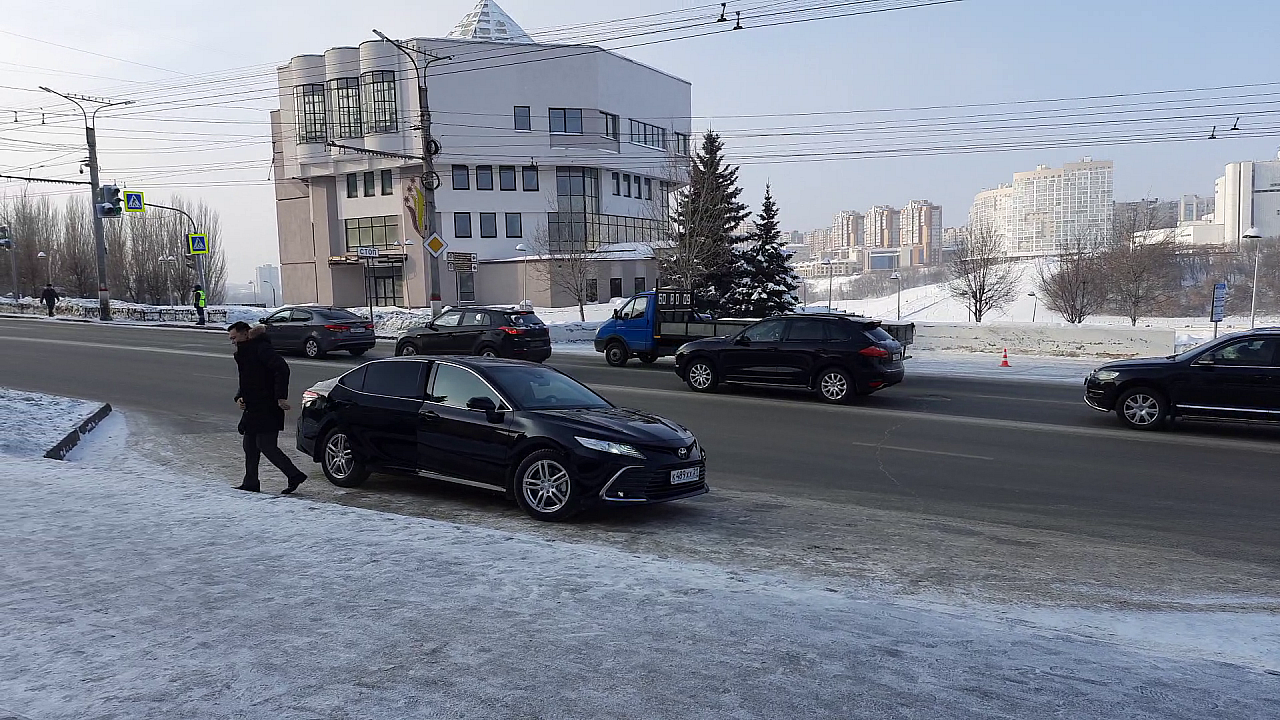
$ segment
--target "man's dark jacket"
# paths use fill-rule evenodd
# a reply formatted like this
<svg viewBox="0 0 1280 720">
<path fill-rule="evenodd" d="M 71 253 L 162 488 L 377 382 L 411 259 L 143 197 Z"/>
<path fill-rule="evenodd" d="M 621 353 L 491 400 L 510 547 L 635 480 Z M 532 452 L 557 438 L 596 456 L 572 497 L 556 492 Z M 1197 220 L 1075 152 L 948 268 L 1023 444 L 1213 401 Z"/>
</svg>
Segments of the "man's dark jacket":
<svg viewBox="0 0 1280 720">
<path fill-rule="evenodd" d="M 290 369 L 286 362 L 275 350 L 266 336 L 264 327 L 256 326 L 250 330 L 248 340 L 238 344 L 234 356 L 238 367 L 239 389 L 235 399 L 245 401 L 245 408 L 238 430 L 242 433 L 256 433 L 279 432 L 284 431 L 284 411 L 278 406 L 278 400 L 287 400 Z"/>
<path fill-rule="evenodd" d="M 59 297 L 55 289 L 51 287 L 45 287 L 42 293 L 41 298 L 44 303 L 51 305 L 56 303 Z"/>
</svg>

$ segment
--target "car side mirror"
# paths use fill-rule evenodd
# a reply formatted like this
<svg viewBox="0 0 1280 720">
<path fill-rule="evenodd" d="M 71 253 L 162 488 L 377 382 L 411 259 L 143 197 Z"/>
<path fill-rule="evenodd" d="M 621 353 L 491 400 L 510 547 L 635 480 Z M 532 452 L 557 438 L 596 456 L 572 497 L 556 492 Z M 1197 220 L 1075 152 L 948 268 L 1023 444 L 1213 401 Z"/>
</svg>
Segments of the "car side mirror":
<svg viewBox="0 0 1280 720">
<path fill-rule="evenodd" d="M 499 411 L 497 406 L 493 399 L 488 397 L 479 396 L 469 399 L 466 405 L 468 409 L 478 411 L 484 412 L 491 423 L 501 422 L 503 414 Z"/>
<path fill-rule="evenodd" d="M 734 339 L 734 345 L 745 346 L 749 346 L 751 342 L 750 338 L 744 335 L 741 335 Z"/>
<path fill-rule="evenodd" d="M 612 312 L 612 318 L 616 320 L 620 318 L 620 314 L 618 309 L 614 309 Z"/>
<path fill-rule="evenodd" d="M 265 325 L 270 323 L 270 318 L 259 318 L 257 323 Z"/>
</svg>

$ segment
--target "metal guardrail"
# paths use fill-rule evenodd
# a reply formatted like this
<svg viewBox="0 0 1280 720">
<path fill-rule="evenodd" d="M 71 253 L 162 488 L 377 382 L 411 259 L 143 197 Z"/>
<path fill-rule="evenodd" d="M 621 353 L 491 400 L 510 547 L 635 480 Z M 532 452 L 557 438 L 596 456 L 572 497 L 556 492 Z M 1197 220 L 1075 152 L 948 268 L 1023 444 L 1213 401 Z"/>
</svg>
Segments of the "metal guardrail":
<svg viewBox="0 0 1280 720">
<path fill-rule="evenodd" d="M 113 305 L 111 309 L 112 318 L 142 322 L 178 322 L 194 324 L 197 320 L 195 308 L 159 308 L 124 306 Z M 7 312 L 28 315 L 47 315 L 47 310 L 42 302 L 30 300 L 23 300 L 16 303 L 0 303 L 0 313 Z M 55 316 L 97 319 L 99 310 L 97 306 L 84 306 L 67 303 L 57 303 L 55 307 Z M 227 323 L 227 310 L 209 307 L 206 311 L 206 321 L 212 324 Z"/>
</svg>

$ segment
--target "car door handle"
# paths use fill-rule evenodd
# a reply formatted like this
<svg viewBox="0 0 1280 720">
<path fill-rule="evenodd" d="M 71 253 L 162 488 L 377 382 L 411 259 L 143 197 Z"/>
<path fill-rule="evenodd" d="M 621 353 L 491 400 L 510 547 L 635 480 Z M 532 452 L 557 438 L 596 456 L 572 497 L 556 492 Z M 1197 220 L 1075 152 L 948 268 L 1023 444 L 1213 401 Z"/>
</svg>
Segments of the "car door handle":
<svg viewBox="0 0 1280 720">
<path fill-rule="evenodd" d="M 434 411 L 428 410 L 419 411 L 419 415 L 420 419 L 427 420 L 435 420 L 440 419 L 440 415 Z"/>
</svg>

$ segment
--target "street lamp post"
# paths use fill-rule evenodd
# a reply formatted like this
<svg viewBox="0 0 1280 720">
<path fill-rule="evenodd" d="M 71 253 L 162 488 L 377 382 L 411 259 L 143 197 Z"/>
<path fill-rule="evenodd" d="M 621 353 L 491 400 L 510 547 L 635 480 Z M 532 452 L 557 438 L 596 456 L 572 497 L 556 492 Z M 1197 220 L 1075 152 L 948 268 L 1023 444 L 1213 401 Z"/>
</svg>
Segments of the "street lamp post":
<svg viewBox="0 0 1280 720">
<path fill-rule="evenodd" d="M 260 303 L 259 302 L 258 286 L 256 282 L 251 280 L 248 284 L 253 288 L 254 296 L 254 301 L 255 305 Z"/>
<path fill-rule="evenodd" d="M 902 317 L 901 312 L 901 300 L 902 278 L 899 272 L 895 271 L 891 274 L 889 279 L 897 281 L 897 320 L 900 321 Z"/>
<path fill-rule="evenodd" d="M 272 308 L 276 307 L 276 289 L 274 288 L 274 284 L 267 280 L 263 280 L 262 283 L 268 285 L 271 289 L 271 298 L 272 296 L 271 306 Z"/>
<path fill-rule="evenodd" d="M 822 264 L 826 267 L 826 271 L 828 275 L 828 312 L 834 312 L 833 303 L 833 258 L 829 255 L 825 255 L 822 260 Z"/>
<path fill-rule="evenodd" d="M 1036 320 L 1036 313 L 1038 305 L 1038 297 L 1035 292 L 1028 292 L 1028 296 L 1033 297 L 1033 311 L 1032 322 L 1034 323 Z"/>
<path fill-rule="evenodd" d="M 0 248 L 4 248 L 8 251 L 10 258 L 10 264 L 12 280 L 12 295 L 15 302 L 19 301 L 18 286 L 17 253 L 15 242 L 10 235 L 9 227 L 6 225 L 0 225 Z"/>
<path fill-rule="evenodd" d="M 1258 286 L 1262 232 L 1256 227 L 1251 227 L 1242 235 L 1242 239 L 1255 241 L 1255 264 L 1253 278 L 1250 324 L 1251 329 L 1255 327 L 1257 310 Z"/>
<path fill-rule="evenodd" d="M 173 286 L 172 281 L 178 258 L 173 255 L 159 258 L 165 269 L 166 288 L 170 303 L 171 309 L 175 304 Z"/>
<path fill-rule="evenodd" d="M 518 243 L 514 249 L 518 252 L 525 253 L 526 257 L 521 259 L 521 285 L 519 293 L 521 296 L 520 300 L 522 301 L 527 299 L 528 290 L 527 285 L 527 255 L 529 248 L 525 243 Z"/>
<path fill-rule="evenodd" d="M 51 271 L 52 255 L 42 251 L 37 254 L 37 258 L 46 260 L 47 269 L 46 280 L 47 284 L 52 284 L 51 276 L 52 277 Z"/>
</svg>

